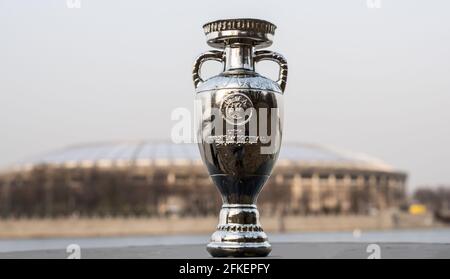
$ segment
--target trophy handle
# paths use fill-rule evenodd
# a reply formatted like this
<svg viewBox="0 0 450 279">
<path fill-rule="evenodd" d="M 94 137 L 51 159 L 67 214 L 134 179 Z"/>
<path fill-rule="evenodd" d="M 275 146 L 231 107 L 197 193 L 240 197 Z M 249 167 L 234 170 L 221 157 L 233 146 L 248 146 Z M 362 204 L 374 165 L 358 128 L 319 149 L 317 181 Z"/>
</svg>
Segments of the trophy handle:
<svg viewBox="0 0 450 279">
<path fill-rule="evenodd" d="M 224 63 L 224 55 L 223 51 L 213 50 L 208 51 L 202 54 L 197 58 L 193 68 L 193 72 L 192 72 L 194 84 L 195 88 L 197 88 L 200 83 L 204 82 L 200 75 L 201 68 L 203 63 L 208 60 L 212 60 Z"/>
<path fill-rule="evenodd" d="M 286 85 L 287 80 L 288 68 L 287 61 L 281 54 L 267 50 L 263 50 L 259 51 L 256 51 L 255 54 L 254 61 L 257 62 L 264 60 L 267 60 L 272 61 L 278 63 L 279 67 L 280 67 L 278 80 L 276 81 L 280 87 L 283 92 L 284 92 Z"/>
</svg>

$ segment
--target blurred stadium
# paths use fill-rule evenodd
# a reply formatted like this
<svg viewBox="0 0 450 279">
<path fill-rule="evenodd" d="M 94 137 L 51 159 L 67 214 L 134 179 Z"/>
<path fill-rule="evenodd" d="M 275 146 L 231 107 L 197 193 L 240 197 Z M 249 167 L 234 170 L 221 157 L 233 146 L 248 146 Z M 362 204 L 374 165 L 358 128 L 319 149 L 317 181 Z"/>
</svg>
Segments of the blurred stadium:
<svg viewBox="0 0 450 279">
<path fill-rule="evenodd" d="M 23 161 L 13 167 L 3 170 L 0 176 L 0 216 L 5 217 L 22 217 L 103 216 L 160 216 L 176 215 L 182 217 L 216 215 L 220 205 L 220 197 L 212 183 L 200 158 L 197 146 L 192 144 L 174 144 L 166 142 L 146 141 L 110 142 L 78 145 L 55 151 Z M 406 204 L 406 174 L 377 159 L 364 155 L 341 151 L 312 144 L 288 144 L 283 145 L 278 162 L 269 181 L 264 188 L 258 200 L 258 205 L 263 215 L 285 215 L 352 214 L 363 215 L 394 208 L 399 208 Z"/>
</svg>

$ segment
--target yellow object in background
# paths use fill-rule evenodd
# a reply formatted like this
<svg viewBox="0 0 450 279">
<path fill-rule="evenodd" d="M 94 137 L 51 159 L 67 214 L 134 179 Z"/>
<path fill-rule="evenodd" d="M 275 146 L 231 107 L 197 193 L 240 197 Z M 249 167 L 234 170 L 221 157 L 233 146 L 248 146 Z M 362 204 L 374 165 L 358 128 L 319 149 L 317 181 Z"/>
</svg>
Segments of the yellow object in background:
<svg viewBox="0 0 450 279">
<path fill-rule="evenodd" d="M 426 213 L 427 211 L 427 209 L 425 205 L 421 204 L 411 204 L 409 208 L 409 213 L 413 215 L 421 215 Z"/>
</svg>

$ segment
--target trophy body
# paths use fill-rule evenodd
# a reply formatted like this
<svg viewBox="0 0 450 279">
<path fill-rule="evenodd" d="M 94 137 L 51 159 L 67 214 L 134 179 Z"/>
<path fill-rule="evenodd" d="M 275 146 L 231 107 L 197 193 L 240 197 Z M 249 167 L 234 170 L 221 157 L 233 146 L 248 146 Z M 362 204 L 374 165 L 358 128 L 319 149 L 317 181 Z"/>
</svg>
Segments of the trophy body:
<svg viewBox="0 0 450 279">
<path fill-rule="evenodd" d="M 193 77 L 196 88 L 196 99 L 201 104 L 197 119 L 199 146 L 202 159 L 206 166 L 212 180 L 219 190 L 222 197 L 223 205 L 220 212 L 219 223 L 207 247 L 208 252 L 213 256 L 265 256 L 270 253 L 271 247 L 259 221 L 259 214 L 256 204 L 257 196 L 270 175 L 278 156 L 281 144 L 283 113 L 282 107 L 283 95 L 287 77 L 287 62 L 281 55 L 270 51 L 254 51 L 257 49 L 270 46 L 276 26 L 266 21 L 251 19 L 230 19 L 208 23 L 203 27 L 208 39 L 208 44 L 221 50 L 210 51 L 200 55 L 194 66 Z M 280 65 L 280 77 L 276 82 L 255 72 L 254 67 L 255 63 L 264 60 L 272 60 Z M 223 63 L 225 71 L 203 82 L 199 74 L 203 61 L 214 60 Z"/>
</svg>

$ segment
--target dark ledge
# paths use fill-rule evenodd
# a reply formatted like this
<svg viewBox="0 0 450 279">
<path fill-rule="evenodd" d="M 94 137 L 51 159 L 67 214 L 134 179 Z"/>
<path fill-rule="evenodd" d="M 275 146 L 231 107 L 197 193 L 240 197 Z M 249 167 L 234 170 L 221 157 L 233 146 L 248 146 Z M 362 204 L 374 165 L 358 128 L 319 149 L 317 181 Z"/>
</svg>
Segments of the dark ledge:
<svg viewBox="0 0 450 279">
<path fill-rule="evenodd" d="M 346 243 L 338 242 L 336 243 L 274 243 L 272 252 L 268 258 L 348 258 L 365 259 L 371 256 L 380 256 L 385 259 L 392 258 L 450 258 L 450 244 L 403 243 L 368 243 Z M 205 245 L 171 245 L 167 246 L 145 246 L 125 247 L 103 248 L 81 248 L 81 258 L 147 258 L 151 259 L 160 258 L 176 258 L 187 259 L 210 258 L 209 254 L 206 252 Z M 59 250 L 45 250 L 13 252 L 0 253 L 0 258 L 52 258 L 63 259 L 68 257 L 65 247 Z M 380 253 L 377 255 L 378 246 Z"/>
</svg>

